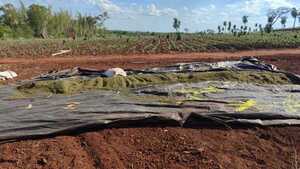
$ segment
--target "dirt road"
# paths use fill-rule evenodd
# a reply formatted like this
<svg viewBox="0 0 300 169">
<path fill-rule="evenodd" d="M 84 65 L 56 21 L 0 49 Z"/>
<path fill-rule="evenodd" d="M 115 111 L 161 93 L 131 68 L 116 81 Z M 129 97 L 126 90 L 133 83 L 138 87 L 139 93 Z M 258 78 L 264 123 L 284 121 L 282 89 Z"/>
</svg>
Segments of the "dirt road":
<svg viewBox="0 0 300 169">
<path fill-rule="evenodd" d="M 235 129 L 181 128 L 145 127 L 141 128 L 109 129 L 70 136 L 63 136 L 38 140 L 29 140 L 10 143 L 0 145 L 0 169 L 94 169 L 98 168 L 103 169 L 198 169 L 273 169 L 296 169 L 300 156 L 300 127 Z M 238 59 L 243 56 L 257 56 L 269 63 L 273 63 L 281 68 L 300 74 L 300 49 L 272 50 L 248 51 L 235 53 L 214 53 L 162 55 L 123 56 L 71 57 L 41 58 L 32 59 L 20 58 L 0 59 L 1 70 L 11 69 L 16 71 L 20 75 L 19 79 L 26 79 L 51 70 L 59 70 L 76 66 L 104 69 L 112 67 L 135 68 L 140 68 L 163 65 L 179 62 L 198 61 L 212 61 Z"/>
</svg>

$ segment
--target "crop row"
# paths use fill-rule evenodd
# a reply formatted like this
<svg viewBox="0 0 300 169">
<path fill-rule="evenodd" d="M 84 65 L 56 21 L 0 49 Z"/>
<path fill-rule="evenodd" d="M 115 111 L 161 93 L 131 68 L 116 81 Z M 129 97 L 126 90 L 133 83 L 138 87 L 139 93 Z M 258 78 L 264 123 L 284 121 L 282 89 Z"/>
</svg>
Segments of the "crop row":
<svg viewBox="0 0 300 169">
<path fill-rule="evenodd" d="M 50 39 L 12 40 L 0 41 L 0 57 L 46 57 L 51 56 L 51 54 L 64 49 L 70 49 L 73 51 L 68 55 L 97 55 L 120 54 L 128 55 L 129 54 L 143 54 L 158 53 L 191 52 L 204 52 L 227 51 L 259 49 L 284 48 L 296 48 L 300 46 L 300 35 L 296 32 L 277 32 L 275 33 L 262 35 L 258 33 L 253 33 L 249 35 L 238 37 L 224 34 L 218 35 L 219 34 L 209 35 L 187 34 L 182 35 L 182 40 L 177 40 L 176 35 L 168 36 L 141 36 L 125 37 L 104 38 L 85 40 L 55 39 Z"/>
</svg>

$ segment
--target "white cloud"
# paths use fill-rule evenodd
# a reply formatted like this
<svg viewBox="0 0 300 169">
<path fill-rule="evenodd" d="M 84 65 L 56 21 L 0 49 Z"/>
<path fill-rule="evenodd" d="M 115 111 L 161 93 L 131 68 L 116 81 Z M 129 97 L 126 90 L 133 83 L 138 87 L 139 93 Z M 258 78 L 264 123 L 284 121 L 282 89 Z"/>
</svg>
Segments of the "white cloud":
<svg viewBox="0 0 300 169">
<path fill-rule="evenodd" d="M 91 4 L 97 5 L 102 9 L 100 10 L 106 11 L 111 13 L 115 13 L 115 12 L 117 13 L 122 11 L 121 7 L 120 7 L 112 2 L 113 1 L 107 0 L 88 0 L 88 2 L 93 3 Z"/>
<path fill-rule="evenodd" d="M 162 14 L 174 17 L 178 16 L 178 14 L 177 10 L 170 8 L 166 8 L 161 11 Z"/>
<path fill-rule="evenodd" d="M 268 5 L 270 5 L 271 8 L 286 7 L 294 7 L 295 3 L 294 5 L 293 2 L 290 0 L 265 0 Z"/>
<path fill-rule="evenodd" d="M 178 16 L 178 11 L 174 9 L 170 8 L 159 9 L 155 4 L 151 4 L 147 6 L 147 13 L 152 16 L 160 16 L 165 15 L 174 17 Z"/>
<path fill-rule="evenodd" d="M 257 15 L 261 14 L 264 11 L 268 9 L 273 9 L 281 7 L 293 7 L 296 5 L 291 1 L 293 0 L 247 0 L 245 1 L 231 5 L 231 10 L 232 9 L 237 9 L 241 12 L 245 12 L 250 14 Z M 230 8 L 230 5 L 228 5 L 229 6 Z"/>
<path fill-rule="evenodd" d="M 102 10 L 110 12 L 120 12 L 121 10 L 121 8 L 117 5 L 113 3 L 109 0 L 99 0 L 100 4 L 100 6 L 102 9 Z"/>
<path fill-rule="evenodd" d="M 158 10 L 155 4 L 151 4 L 147 6 L 148 12 L 149 15 L 154 16 L 160 16 L 160 10 Z"/>
</svg>

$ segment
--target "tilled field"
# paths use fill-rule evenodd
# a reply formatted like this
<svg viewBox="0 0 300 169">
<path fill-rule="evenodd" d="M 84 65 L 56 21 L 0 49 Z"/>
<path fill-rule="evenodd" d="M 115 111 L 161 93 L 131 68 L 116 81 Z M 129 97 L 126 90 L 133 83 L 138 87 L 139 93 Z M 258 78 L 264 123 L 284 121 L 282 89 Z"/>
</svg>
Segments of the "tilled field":
<svg viewBox="0 0 300 169">
<path fill-rule="evenodd" d="M 30 169 L 63 169 L 67 168 L 74 169 L 112 168 L 121 169 L 161 168 L 180 169 L 194 168 L 209 169 L 225 169 L 229 168 L 244 169 L 268 169 L 272 168 L 285 169 L 289 168 L 294 169 L 299 168 L 300 138 L 300 127 L 226 129 L 159 127 L 142 127 L 136 128 L 108 129 L 71 136 L 62 136 L 37 140 L 26 140 L 0 145 L 0 168 L 7 169 L 25 168 Z M 77 66 L 105 69 L 110 67 L 139 68 L 171 64 L 176 62 L 199 61 L 211 61 L 235 59 L 247 55 L 255 55 L 268 62 L 276 65 L 285 70 L 300 74 L 300 50 L 283 50 L 279 51 L 263 51 L 232 53 L 216 53 L 161 55 L 125 56 L 110 56 L 59 58 L 26 60 L 17 58 L 0 60 L 3 70 L 8 68 L 16 71 L 20 75 L 19 79 L 27 79 L 36 75 L 55 69 L 62 69 Z"/>
<path fill-rule="evenodd" d="M 60 168 L 85 169 L 103 168 L 104 169 L 117 168 L 115 169 L 134 168 L 138 169 L 145 168 L 156 168 L 185 169 L 190 168 L 213 169 L 225 169 L 229 168 L 236 169 L 258 169 L 263 168 L 267 169 L 274 168 L 285 169 L 289 168 L 294 169 L 297 165 L 300 147 L 299 143 L 300 139 L 299 128 L 295 127 L 289 127 L 287 128 L 247 129 L 234 129 L 230 130 L 214 129 L 194 129 L 172 128 L 141 128 L 119 129 L 110 129 L 73 136 L 67 136 L 37 140 L 22 141 L 15 143 L 5 144 L 0 146 L 0 168 L 5 169 L 12 168 L 41 169 L 56 169 Z"/>
</svg>

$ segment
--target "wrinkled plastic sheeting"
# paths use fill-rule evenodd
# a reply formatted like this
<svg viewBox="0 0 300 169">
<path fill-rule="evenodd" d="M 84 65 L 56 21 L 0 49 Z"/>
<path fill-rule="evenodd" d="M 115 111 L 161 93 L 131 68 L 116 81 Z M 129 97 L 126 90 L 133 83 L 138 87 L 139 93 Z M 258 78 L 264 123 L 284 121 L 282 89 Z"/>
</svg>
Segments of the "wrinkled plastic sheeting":
<svg viewBox="0 0 300 169">
<path fill-rule="evenodd" d="M 14 90 L 12 87 L 4 87 L 0 88 L 0 141 L 32 137 L 54 135 L 91 127 L 104 127 L 113 124 L 116 126 L 126 123 L 136 124 L 149 121 L 164 125 L 170 122 L 178 126 L 187 126 L 197 124 L 202 124 L 207 119 L 226 125 L 233 124 L 247 124 L 268 126 L 269 125 L 300 125 L 300 86 L 296 85 L 267 85 L 259 86 L 255 85 L 230 82 L 203 82 L 199 83 L 164 85 L 133 89 L 130 95 L 112 91 L 99 91 L 87 92 L 71 96 L 59 95 L 54 95 L 50 97 L 42 96 L 34 98 L 12 100 L 9 97 Z M 160 97 L 171 98 L 171 102 L 162 102 Z M 27 105 L 31 105 L 29 109 Z"/>
<path fill-rule="evenodd" d="M 142 72 L 147 73 L 145 72 L 153 73 L 157 73 L 178 72 L 197 72 L 206 71 L 227 70 L 239 70 L 237 71 L 244 70 L 252 70 L 273 71 L 278 71 L 277 67 L 271 64 L 267 64 L 255 58 L 251 57 L 249 58 L 243 58 L 239 61 L 227 61 L 212 63 L 201 62 L 185 63 L 180 63 L 173 65 L 165 67 L 155 68 L 146 69 Z"/>
<path fill-rule="evenodd" d="M 1 72 L 0 73 L 0 80 L 5 80 L 12 79 L 18 76 L 17 73 L 9 70 Z"/>
<path fill-rule="evenodd" d="M 148 69 L 140 70 L 126 70 L 126 72 L 122 72 L 121 75 L 126 76 L 126 75 L 139 74 L 159 73 L 163 73 L 194 72 L 210 71 L 227 70 L 235 70 L 239 71 L 243 70 L 270 71 L 277 71 L 276 66 L 270 64 L 266 64 L 254 58 L 245 58 L 239 61 L 230 61 L 211 63 L 200 62 L 186 63 L 181 63 L 165 67 L 152 68 Z M 35 80 L 53 80 L 72 77 L 77 76 L 103 77 L 107 77 L 106 70 L 98 70 L 75 67 L 75 68 L 59 71 L 53 71 L 46 74 L 41 75 L 33 79 Z"/>
</svg>

